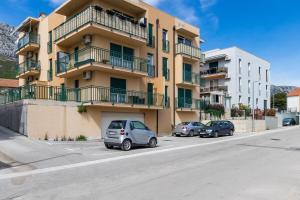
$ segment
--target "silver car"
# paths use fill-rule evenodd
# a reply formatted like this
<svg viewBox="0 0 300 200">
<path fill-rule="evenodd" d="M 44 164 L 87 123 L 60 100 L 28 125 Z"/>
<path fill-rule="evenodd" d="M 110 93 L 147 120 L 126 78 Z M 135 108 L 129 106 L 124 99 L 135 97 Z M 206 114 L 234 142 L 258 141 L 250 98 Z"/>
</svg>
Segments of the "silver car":
<svg viewBox="0 0 300 200">
<path fill-rule="evenodd" d="M 148 146 L 154 149 L 157 145 L 157 138 L 155 133 L 151 131 L 148 127 L 143 124 L 142 122 L 134 120 L 116 120 L 111 122 L 106 132 L 106 136 L 104 139 L 104 143 L 106 147 L 106 148 L 111 149 L 115 146 L 121 147 L 121 149 L 125 151 L 129 151 L 133 146 Z"/>
<path fill-rule="evenodd" d="M 183 122 L 179 124 L 173 129 L 172 134 L 174 136 L 188 136 L 192 137 L 196 135 L 199 135 L 199 132 L 205 127 L 202 123 L 198 122 Z"/>
</svg>

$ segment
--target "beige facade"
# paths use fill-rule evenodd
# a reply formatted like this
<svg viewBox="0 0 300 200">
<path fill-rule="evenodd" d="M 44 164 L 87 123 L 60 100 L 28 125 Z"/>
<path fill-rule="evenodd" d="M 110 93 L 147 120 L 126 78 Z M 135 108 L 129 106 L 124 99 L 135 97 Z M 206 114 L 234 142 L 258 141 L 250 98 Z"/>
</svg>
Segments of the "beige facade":
<svg viewBox="0 0 300 200">
<path fill-rule="evenodd" d="M 122 0 L 118 1 L 102 0 L 83 0 L 79 2 L 75 0 L 69 0 L 47 16 L 42 15 L 38 18 L 28 18 L 19 26 L 20 35 L 18 52 L 20 63 L 19 81 L 21 86 L 28 85 L 38 85 L 47 87 L 46 96 L 55 95 L 62 96 L 62 91 L 72 92 L 78 102 L 88 107 L 84 116 L 72 118 L 72 124 L 67 120 L 61 120 L 60 135 L 78 132 L 91 137 L 101 137 L 101 112 L 123 112 L 143 113 L 146 125 L 159 134 L 168 134 L 173 126 L 183 121 L 199 120 L 200 98 L 200 67 L 203 62 L 203 55 L 200 50 L 200 30 L 141 1 L 135 0 Z M 30 115 L 37 115 L 41 112 L 49 113 L 40 119 L 45 123 L 27 125 L 36 139 L 40 132 L 57 120 L 51 116 L 60 112 L 56 106 L 43 107 L 45 106 L 29 108 Z M 71 106 L 64 111 L 65 115 L 80 116 L 75 108 Z M 62 87 L 59 94 L 53 93 L 51 87 Z M 55 136 L 49 132 L 49 136 Z"/>
</svg>

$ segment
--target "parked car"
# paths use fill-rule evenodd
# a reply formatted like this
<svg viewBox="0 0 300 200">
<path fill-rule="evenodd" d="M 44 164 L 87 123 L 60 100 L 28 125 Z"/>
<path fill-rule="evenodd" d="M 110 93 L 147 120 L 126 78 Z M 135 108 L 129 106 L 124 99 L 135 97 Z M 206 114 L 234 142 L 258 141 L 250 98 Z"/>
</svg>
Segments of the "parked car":
<svg viewBox="0 0 300 200">
<path fill-rule="evenodd" d="M 201 130 L 206 126 L 199 122 L 183 122 L 179 124 L 172 130 L 172 135 L 175 136 L 188 136 L 192 137 L 199 134 L 200 130 Z"/>
<path fill-rule="evenodd" d="M 294 118 L 285 118 L 283 121 L 283 126 L 292 126 L 296 125 L 296 122 Z"/>
<path fill-rule="evenodd" d="M 133 146 L 148 146 L 154 149 L 157 145 L 157 139 L 156 134 L 149 129 L 146 125 L 139 121 L 133 120 L 115 120 L 110 123 L 110 124 L 106 132 L 106 135 L 104 139 L 104 143 L 106 147 L 106 148 L 111 149 L 115 146 L 119 147 L 123 150 L 125 151 L 129 151 Z"/>
<path fill-rule="evenodd" d="M 212 121 L 208 123 L 207 123 L 204 129 L 199 133 L 200 137 L 204 137 L 206 136 L 210 137 L 214 137 L 216 138 L 220 136 L 225 136 L 230 135 L 228 136 L 233 136 L 235 129 L 234 125 L 232 122 L 228 121 Z"/>
</svg>

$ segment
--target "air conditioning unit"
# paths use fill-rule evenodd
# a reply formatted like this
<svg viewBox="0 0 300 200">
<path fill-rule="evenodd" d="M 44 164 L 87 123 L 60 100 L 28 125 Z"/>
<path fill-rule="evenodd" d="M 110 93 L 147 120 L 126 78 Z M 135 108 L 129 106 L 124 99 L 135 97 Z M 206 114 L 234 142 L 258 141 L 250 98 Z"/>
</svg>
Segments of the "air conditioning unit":
<svg viewBox="0 0 300 200">
<path fill-rule="evenodd" d="M 83 37 L 83 41 L 85 45 L 90 45 L 92 42 L 92 35 L 84 35 Z"/>
<path fill-rule="evenodd" d="M 86 80 L 90 80 L 92 77 L 92 71 L 84 71 L 83 74 L 83 79 Z"/>
<path fill-rule="evenodd" d="M 27 58 L 31 59 L 33 57 L 33 53 L 34 52 L 30 51 L 28 52 L 27 53 Z"/>
<path fill-rule="evenodd" d="M 147 25 L 147 18 L 144 17 L 140 19 L 139 22 L 140 26 L 146 27 Z"/>
</svg>

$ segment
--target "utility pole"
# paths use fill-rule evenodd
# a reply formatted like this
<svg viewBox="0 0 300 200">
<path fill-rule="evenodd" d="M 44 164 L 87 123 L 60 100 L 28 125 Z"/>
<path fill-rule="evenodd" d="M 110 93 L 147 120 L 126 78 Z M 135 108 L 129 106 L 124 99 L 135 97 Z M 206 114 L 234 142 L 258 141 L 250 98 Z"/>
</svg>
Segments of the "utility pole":
<svg viewBox="0 0 300 200">
<path fill-rule="evenodd" d="M 253 84 L 253 89 L 252 94 L 253 92 L 252 97 L 252 132 L 256 131 L 255 130 L 255 105 L 254 107 L 255 99 L 254 101 L 255 97 L 255 88 L 254 90 L 255 86 L 255 82 L 256 83 L 260 81 L 254 81 Z"/>
</svg>

